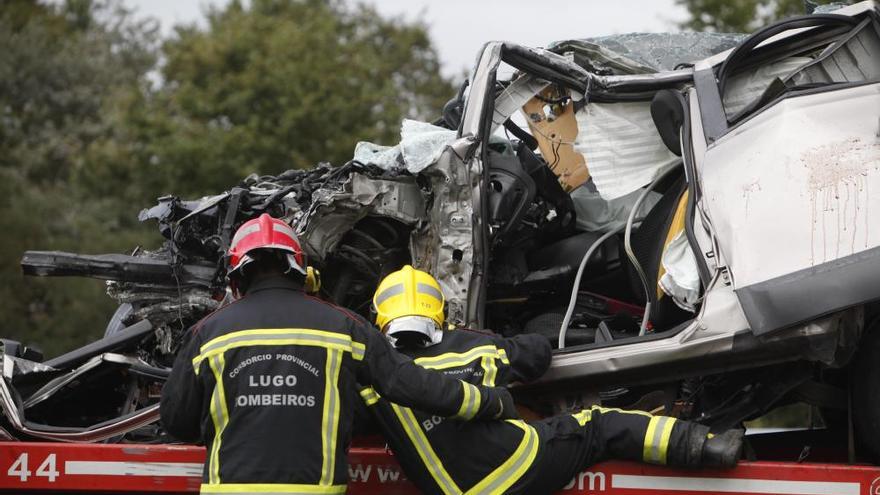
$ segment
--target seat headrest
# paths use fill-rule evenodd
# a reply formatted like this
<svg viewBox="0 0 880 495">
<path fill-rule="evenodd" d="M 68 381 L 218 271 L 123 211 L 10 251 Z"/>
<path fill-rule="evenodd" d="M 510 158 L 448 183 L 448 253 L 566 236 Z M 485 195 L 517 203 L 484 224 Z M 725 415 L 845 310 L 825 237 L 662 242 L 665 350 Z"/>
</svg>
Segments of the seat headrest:
<svg viewBox="0 0 880 495">
<path fill-rule="evenodd" d="M 668 89 L 664 89 L 657 92 L 652 100 L 650 107 L 651 115 L 660 136 L 665 145 L 676 155 L 681 156 L 682 154 L 679 136 L 684 117 L 684 111 L 683 98 L 680 92 Z"/>
</svg>

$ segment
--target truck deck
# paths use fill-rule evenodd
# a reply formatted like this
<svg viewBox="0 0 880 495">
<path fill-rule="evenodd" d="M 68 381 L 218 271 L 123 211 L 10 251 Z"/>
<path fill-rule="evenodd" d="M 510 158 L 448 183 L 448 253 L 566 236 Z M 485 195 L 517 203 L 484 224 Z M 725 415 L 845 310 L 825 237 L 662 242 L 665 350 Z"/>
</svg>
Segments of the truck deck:
<svg viewBox="0 0 880 495">
<path fill-rule="evenodd" d="M 801 461 L 747 461 L 730 471 L 707 470 L 685 471 L 628 462 L 604 462 L 591 467 L 574 478 L 560 494 L 602 493 L 612 495 L 734 494 L 835 495 L 880 495 L 880 466 L 846 463 L 845 441 L 842 449 L 837 437 L 810 432 L 761 435 L 753 438 L 751 444 L 762 451 L 762 458 L 771 457 L 805 459 Z M 141 494 L 156 493 L 175 494 L 198 493 L 204 456 L 204 448 L 183 445 L 107 444 L 79 444 L 0 442 L 0 465 L 3 469 L 0 479 L 0 493 L 112 493 Z M 408 495 L 420 492 L 406 480 L 392 454 L 383 447 L 374 444 L 370 446 L 353 447 L 350 452 L 350 495 Z"/>
</svg>

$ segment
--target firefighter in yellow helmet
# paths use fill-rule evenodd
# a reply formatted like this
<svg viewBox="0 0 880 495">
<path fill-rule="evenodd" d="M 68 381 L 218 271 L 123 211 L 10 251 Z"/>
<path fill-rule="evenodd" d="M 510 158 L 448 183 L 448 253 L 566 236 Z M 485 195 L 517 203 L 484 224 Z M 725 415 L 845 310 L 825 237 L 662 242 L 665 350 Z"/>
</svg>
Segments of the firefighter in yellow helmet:
<svg viewBox="0 0 880 495">
<path fill-rule="evenodd" d="M 742 431 L 733 430 L 712 437 L 705 426 L 664 416 L 653 416 L 648 413 L 598 407 L 536 421 L 489 421 L 466 423 L 442 418 L 395 404 L 368 387 L 360 387 L 364 405 L 358 414 L 370 416 L 380 428 L 408 477 L 425 493 L 533 494 L 554 492 L 562 488 L 579 472 L 598 461 L 615 458 L 686 467 L 732 467 L 738 460 L 742 446 Z M 399 351 L 413 358 L 417 364 L 475 384 L 503 386 L 516 381 L 527 382 L 540 377 L 549 366 L 552 351 L 545 336 L 527 334 L 506 338 L 492 334 L 459 329 L 444 331 L 444 299 L 439 284 L 429 273 L 406 266 L 382 280 L 374 296 L 377 326 Z"/>
<path fill-rule="evenodd" d="M 400 339 L 409 339 L 411 345 L 426 346 L 440 344 L 443 336 L 442 329 L 445 320 L 444 309 L 445 300 L 440 286 L 430 274 L 407 265 L 400 270 L 390 274 L 382 280 L 374 295 L 374 305 L 376 313 L 376 323 L 393 345 Z"/>
</svg>

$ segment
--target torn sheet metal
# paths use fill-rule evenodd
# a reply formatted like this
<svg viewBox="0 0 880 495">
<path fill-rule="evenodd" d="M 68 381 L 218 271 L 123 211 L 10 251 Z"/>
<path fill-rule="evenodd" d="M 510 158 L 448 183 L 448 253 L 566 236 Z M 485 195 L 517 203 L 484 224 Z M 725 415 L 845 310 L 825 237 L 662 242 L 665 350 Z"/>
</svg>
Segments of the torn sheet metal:
<svg viewBox="0 0 880 495">
<path fill-rule="evenodd" d="M 578 130 L 573 149 L 583 154 L 596 188 L 604 199 L 611 200 L 627 195 L 649 183 L 680 161 L 663 143 L 651 116 L 649 102 L 624 102 L 620 103 L 590 103 L 576 113 Z"/>
<path fill-rule="evenodd" d="M 370 214 L 379 214 L 412 225 L 425 217 L 425 202 L 413 176 L 401 176 L 396 180 L 385 180 L 374 178 L 358 173 L 353 173 L 339 191 L 321 190 L 315 192 L 310 210 L 298 223 L 296 227 L 307 254 L 322 260 L 335 249 L 342 237 L 360 220 Z"/>
<path fill-rule="evenodd" d="M 680 231 L 673 239 L 662 254 L 661 262 L 665 272 L 658 283 L 663 292 L 672 297 L 676 305 L 683 309 L 693 312 L 700 296 L 700 282 L 699 273 L 695 256 L 688 242 L 684 231 Z"/>
<path fill-rule="evenodd" d="M 635 191 L 627 195 L 611 200 L 604 200 L 596 189 L 594 184 L 590 181 L 580 188 L 572 192 L 571 196 L 576 214 L 577 230 L 593 232 L 607 232 L 618 229 L 624 226 L 630 212 L 642 191 Z M 652 191 L 642 202 L 635 218 L 644 218 L 663 195 Z"/>
<path fill-rule="evenodd" d="M 2 361 L 2 374 L 4 378 L 11 379 L 17 376 L 32 373 L 49 372 L 58 371 L 54 368 L 41 363 L 14 356 L 4 354 L 0 354 L 0 361 Z"/>
</svg>

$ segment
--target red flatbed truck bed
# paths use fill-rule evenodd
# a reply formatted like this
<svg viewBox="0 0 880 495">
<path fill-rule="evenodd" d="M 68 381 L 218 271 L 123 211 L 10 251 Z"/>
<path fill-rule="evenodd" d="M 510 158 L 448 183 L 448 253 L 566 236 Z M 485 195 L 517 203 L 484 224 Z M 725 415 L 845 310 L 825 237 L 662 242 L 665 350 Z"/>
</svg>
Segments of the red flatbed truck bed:
<svg viewBox="0 0 880 495">
<path fill-rule="evenodd" d="M 205 450 L 195 446 L 127 444 L 80 444 L 0 442 L 0 493 L 109 493 L 126 494 L 171 493 L 175 494 L 198 493 Z M 684 471 L 626 462 L 607 462 L 596 465 L 578 475 L 562 493 L 575 494 L 641 495 L 774 494 L 797 495 L 880 495 L 880 466 L 822 462 L 763 462 L 741 462 L 737 468 L 729 471 Z M 351 448 L 349 493 L 356 495 L 406 495 L 419 493 L 417 489 L 404 478 L 392 454 L 381 447 Z M 827 455 L 820 446 L 813 457 L 824 459 Z"/>
</svg>

